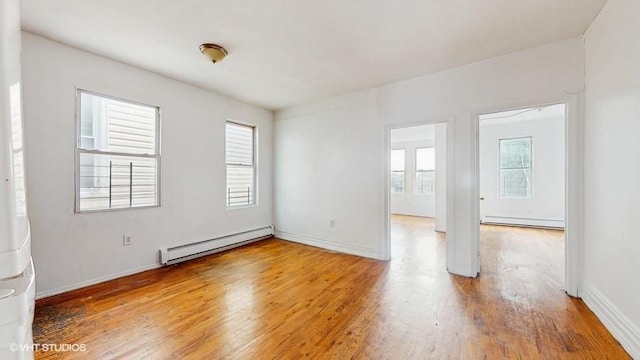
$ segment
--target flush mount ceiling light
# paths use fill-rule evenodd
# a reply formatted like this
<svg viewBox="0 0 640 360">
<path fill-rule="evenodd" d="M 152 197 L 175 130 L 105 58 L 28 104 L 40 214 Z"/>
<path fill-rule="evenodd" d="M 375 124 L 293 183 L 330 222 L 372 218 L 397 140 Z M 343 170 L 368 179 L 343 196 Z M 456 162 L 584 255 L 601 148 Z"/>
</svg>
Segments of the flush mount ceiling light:
<svg viewBox="0 0 640 360">
<path fill-rule="evenodd" d="M 211 61 L 215 63 L 219 62 L 223 60 L 227 54 L 227 50 L 217 44 L 206 43 L 199 46 L 201 53 Z"/>
</svg>

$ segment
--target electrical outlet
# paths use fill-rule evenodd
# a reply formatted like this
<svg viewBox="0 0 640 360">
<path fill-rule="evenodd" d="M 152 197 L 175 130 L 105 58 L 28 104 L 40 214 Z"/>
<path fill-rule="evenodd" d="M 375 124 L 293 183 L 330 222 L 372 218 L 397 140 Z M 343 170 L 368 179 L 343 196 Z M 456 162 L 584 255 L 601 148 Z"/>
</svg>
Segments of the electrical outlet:
<svg viewBox="0 0 640 360">
<path fill-rule="evenodd" d="M 131 236 L 127 235 L 123 235 L 123 246 L 128 246 L 132 245 L 132 240 Z"/>
<path fill-rule="evenodd" d="M 336 220 L 332 219 L 330 221 L 330 226 L 331 228 L 335 228 L 335 221 Z"/>
</svg>

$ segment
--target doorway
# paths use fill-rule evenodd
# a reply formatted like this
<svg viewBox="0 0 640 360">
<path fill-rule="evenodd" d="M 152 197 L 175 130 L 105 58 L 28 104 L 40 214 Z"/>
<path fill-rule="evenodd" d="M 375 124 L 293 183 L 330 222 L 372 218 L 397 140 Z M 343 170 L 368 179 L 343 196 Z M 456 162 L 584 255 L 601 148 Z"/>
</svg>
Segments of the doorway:
<svg viewBox="0 0 640 360">
<path fill-rule="evenodd" d="M 566 289 L 565 278 L 565 223 L 567 211 L 565 200 L 567 187 L 566 174 L 566 104 L 554 104 L 485 114 L 479 116 L 478 148 L 479 170 L 479 192 L 480 252 L 482 266 L 507 273 L 521 282 L 542 276 L 550 286 Z M 503 254 L 493 258 L 488 258 L 482 254 Z"/>
<path fill-rule="evenodd" d="M 425 248 L 427 242 L 420 243 L 420 238 L 428 238 L 435 241 L 443 242 L 446 230 L 446 214 L 447 134 L 446 123 L 438 123 L 395 128 L 389 130 L 388 196 L 389 252 L 390 257 L 402 257 L 413 252 L 428 252 Z"/>
</svg>

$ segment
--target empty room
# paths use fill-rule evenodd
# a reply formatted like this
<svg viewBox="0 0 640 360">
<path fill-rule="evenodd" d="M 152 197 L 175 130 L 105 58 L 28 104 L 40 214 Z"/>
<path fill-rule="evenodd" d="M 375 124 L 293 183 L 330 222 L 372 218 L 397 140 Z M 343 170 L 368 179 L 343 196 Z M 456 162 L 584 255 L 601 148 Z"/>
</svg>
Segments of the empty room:
<svg viewBox="0 0 640 360">
<path fill-rule="evenodd" d="M 638 183 L 640 149 L 633 144 L 640 129 L 640 0 L 537 0 L 313 2 L 297 1 L 1 0 L 0 17 L 0 359 L 552 359 L 640 359 L 640 287 L 634 265 L 640 261 Z"/>
</svg>

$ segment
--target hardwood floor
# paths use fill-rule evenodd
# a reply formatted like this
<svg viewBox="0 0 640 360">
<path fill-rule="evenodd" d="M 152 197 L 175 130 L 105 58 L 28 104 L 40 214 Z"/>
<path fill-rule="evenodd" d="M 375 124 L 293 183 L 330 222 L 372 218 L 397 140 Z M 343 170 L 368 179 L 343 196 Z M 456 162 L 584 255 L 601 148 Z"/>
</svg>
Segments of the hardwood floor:
<svg viewBox="0 0 640 360">
<path fill-rule="evenodd" d="M 626 359 L 630 358 L 580 300 L 567 297 L 562 290 L 561 232 L 492 227 L 484 227 L 482 242 L 482 275 L 476 280 L 449 275 L 445 269 L 445 239 L 433 231 L 433 221 L 422 218 L 393 216 L 393 260 L 385 262 L 336 253 L 275 239 L 265 241 L 175 266 L 151 271 L 38 301 L 34 329 L 35 343 L 73 343 L 86 345 L 86 352 L 37 352 L 38 359 L 78 358 L 83 359 L 174 359 L 178 358 L 201 359 L 293 359 L 306 358 L 329 359 L 367 358 L 382 359 Z"/>
</svg>

